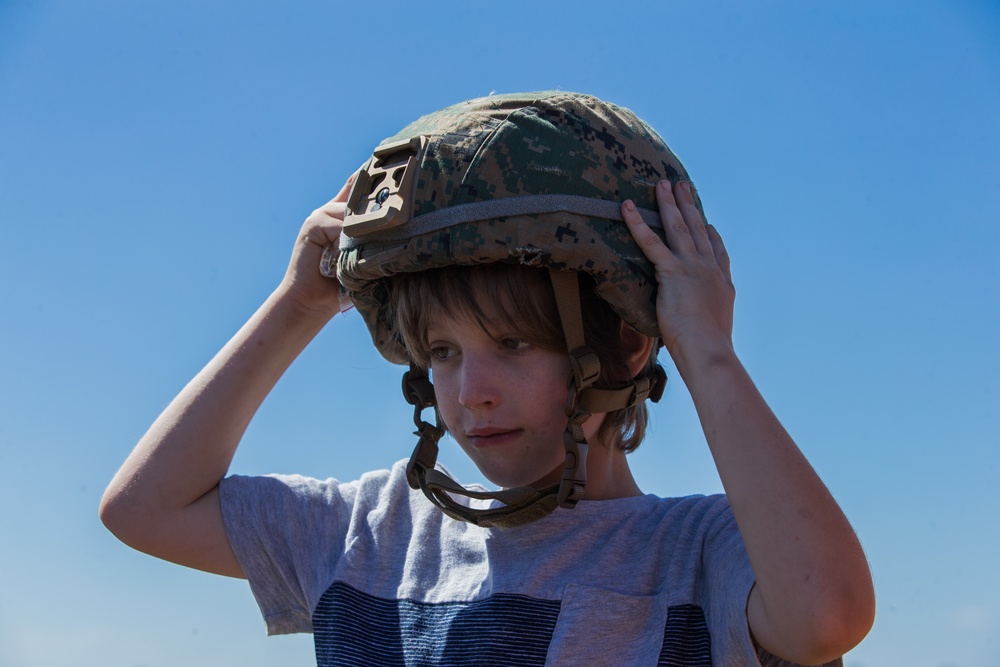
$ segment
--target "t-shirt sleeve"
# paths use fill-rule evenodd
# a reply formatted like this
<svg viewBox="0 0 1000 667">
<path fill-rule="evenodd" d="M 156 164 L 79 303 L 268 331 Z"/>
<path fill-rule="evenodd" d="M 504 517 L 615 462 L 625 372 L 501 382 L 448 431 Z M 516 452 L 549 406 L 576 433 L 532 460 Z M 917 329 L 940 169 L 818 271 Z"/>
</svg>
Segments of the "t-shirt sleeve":
<svg viewBox="0 0 1000 667">
<path fill-rule="evenodd" d="M 726 645 L 717 647 L 723 654 L 740 656 L 743 664 L 751 665 L 759 663 L 763 667 L 799 667 L 794 663 L 777 657 L 756 645 L 751 636 L 746 610 L 750 593 L 753 587 L 755 580 L 743 540 L 727 502 L 715 518 L 703 551 L 705 579 L 704 594 L 714 602 L 708 608 L 723 610 L 710 620 L 713 642 Z M 820 667 L 842 667 L 843 661 L 839 658 Z"/>
<path fill-rule="evenodd" d="M 343 552 L 357 490 L 357 483 L 340 483 L 332 479 L 323 481 L 297 476 L 275 476 L 257 477 L 230 476 L 220 484 L 220 497 L 224 524 L 232 547 L 242 567 L 265 620 L 268 634 L 282 634 L 312 631 L 311 614 L 318 597 Z"/>
</svg>

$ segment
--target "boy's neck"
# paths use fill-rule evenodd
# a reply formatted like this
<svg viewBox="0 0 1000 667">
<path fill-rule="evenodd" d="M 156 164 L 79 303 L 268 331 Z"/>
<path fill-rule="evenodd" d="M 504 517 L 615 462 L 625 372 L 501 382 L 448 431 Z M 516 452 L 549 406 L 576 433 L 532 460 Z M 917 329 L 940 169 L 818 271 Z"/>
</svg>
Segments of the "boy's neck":
<svg viewBox="0 0 1000 667">
<path fill-rule="evenodd" d="M 583 496 L 583 500 L 605 500 L 643 495 L 632 474 L 625 451 L 599 442 L 592 442 L 588 450 L 587 463 L 587 480 Z M 559 483 L 562 473 L 561 467 L 531 485 L 537 488 Z"/>
<path fill-rule="evenodd" d="M 643 495 L 634 479 L 625 452 L 615 447 L 596 443 L 588 449 L 587 482 L 584 494 L 584 500 L 602 500 Z"/>
</svg>

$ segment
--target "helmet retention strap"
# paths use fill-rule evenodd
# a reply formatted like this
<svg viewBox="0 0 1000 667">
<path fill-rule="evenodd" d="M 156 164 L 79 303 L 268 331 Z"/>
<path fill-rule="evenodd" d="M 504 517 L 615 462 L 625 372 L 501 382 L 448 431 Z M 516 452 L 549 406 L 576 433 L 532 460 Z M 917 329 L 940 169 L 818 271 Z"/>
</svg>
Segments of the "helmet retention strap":
<svg viewBox="0 0 1000 667">
<path fill-rule="evenodd" d="M 592 415 L 585 408 L 581 396 L 600 377 L 600 362 L 597 355 L 585 342 L 578 274 L 574 271 L 560 270 L 549 268 L 549 273 L 570 359 L 571 373 L 568 379 L 568 391 L 566 409 L 567 424 L 562 438 L 566 454 L 563 472 L 557 499 L 559 506 L 571 508 L 583 497 L 586 481 L 588 444 L 581 425 Z"/>
<path fill-rule="evenodd" d="M 411 363 L 410 370 L 403 375 L 403 392 L 406 400 L 414 406 L 415 433 L 419 438 L 406 469 L 407 480 L 412 489 L 420 489 L 432 503 L 452 518 L 488 528 L 496 527 L 505 528 L 526 524 L 546 516 L 555 509 L 559 485 L 539 489 L 528 487 L 509 488 L 494 492 L 476 491 L 464 488 L 435 466 L 438 453 L 438 441 L 445 431 L 436 409 L 436 426 L 424 421 L 421 416 L 423 408 L 436 407 L 432 383 L 424 370 Z M 504 506 L 488 509 L 473 509 L 456 501 L 450 494 L 454 494 L 472 498 L 499 500 Z"/>
</svg>

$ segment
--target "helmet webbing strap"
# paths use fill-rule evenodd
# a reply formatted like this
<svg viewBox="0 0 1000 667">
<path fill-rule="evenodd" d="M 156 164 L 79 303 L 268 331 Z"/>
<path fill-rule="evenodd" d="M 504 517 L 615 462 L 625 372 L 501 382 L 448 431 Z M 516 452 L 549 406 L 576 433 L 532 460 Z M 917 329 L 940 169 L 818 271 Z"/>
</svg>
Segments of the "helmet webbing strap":
<svg viewBox="0 0 1000 667">
<path fill-rule="evenodd" d="M 557 498 L 559 506 L 572 508 L 583 496 L 586 480 L 586 465 L 588 446 L 582 426 L 592 413 L 584 409 L 580 396 L 600 377 L 600 361 L 596 353 L 585 344 L 578 276 L 577 272 L 549 268 L 549 273 L 571 363 L 571 373 L 568 380 L 568 392 L 566 408 L 567 425 L 563 435 L 564 447 L 566 452 L 565 463 Z"/>
<path fill-rule="evenodd" d="M 367 243 L 376 242 L 406 241 L 416 236 L 452 227 L 459 224 L 516 216 L 558 213 L 565 213 L 619 222 L 623 222 L 620 203 L 583 196 L 559 194 L 537 194 L 515 196 L 460 204 L 440 209 L 410 218 L 396 216 L 397 222 L 373 229 L 356 224 L 354 220 L 361 218 L 349 204 L 345 218 L 344 233 L 340 238 L 340 249 L 345 250 Z M 636 211 L 650 227 L 656 230 L 663 230 L 659 213 L 655 210 L 637 207 Z M 363 181 L 359 178 L 354 187 Z"/>
</svg>

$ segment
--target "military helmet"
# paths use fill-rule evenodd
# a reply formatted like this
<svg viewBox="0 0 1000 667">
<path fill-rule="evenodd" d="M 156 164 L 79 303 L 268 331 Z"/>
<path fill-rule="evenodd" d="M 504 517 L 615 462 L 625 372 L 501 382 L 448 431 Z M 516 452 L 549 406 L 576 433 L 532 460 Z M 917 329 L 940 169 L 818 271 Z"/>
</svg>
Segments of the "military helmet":
<svg viewBox="0 0 1000 667">
<path fill-rule="evenodd" d="M 486 526 L 512 526 L 544 516 L 557 505 L 572 507 L 584 491 L 586 444 L 580 426 L 590 413 L 618 409 L 661 394 L 665 378 L 662 371 L 610 391 L 593 388 L 600 366 L 583 339 L 576 272 L 590 274 L 596 292 L 634 329 L 651 337 L 659 337 L 655 306 L 657 284 L 652 267 L 621 218 L 620 203 L 631 198 L 645 221 L 663 235 L 654 192 L 658 180 L 690 180 L 684 168 L 660 137 L 631 111 L 587 95 L 552 90 L 538 93 L 497 95 L 466 101 L 424 116 L 381 143 L 359 173 L 348 199 L 340 247 L 326 249 L 321 270 L 337 277 L 365 321 L 377 348 L 387 360 L 412 366 L 404 378 L 404 394 L 416 407 L 415 422 L 422 437 L 409 466 L 410 482 L 450 515 Z M 389 313 L 386 277 L 440 267 L 474 265 L 494 262 L 515 263 L 549 270 L 574 372 L 570 385 L 577 398 L 567 410 L 566 469 L 558 490 L 510 489 L 485 496 L 501 501 L 506 507 L 477 511 L 458 506 L 448 494 L 479 496 L 433 470 L 441 428 L 419 420 L 420 410 L 433 405 L 433 393 L 426 375 L 412 363 Z"/>
</svg>

